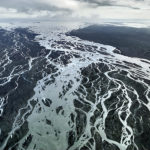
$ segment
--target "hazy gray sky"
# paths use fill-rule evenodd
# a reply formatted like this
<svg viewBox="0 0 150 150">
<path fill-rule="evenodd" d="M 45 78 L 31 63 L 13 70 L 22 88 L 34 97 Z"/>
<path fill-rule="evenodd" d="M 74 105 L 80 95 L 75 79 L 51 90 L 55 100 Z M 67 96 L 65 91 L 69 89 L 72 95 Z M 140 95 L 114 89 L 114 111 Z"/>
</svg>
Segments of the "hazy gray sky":
<svg viewBox="0 0 150 150">
<path fill-rule="evenodd" d="M 86 19 L 84 20 L 92 19 L 94 20 L 105 19 L 150 19 L 150 0 L 0 0 L 0 19 L 10 18 L 33 19 L 55 19 Z"/>
</svg>

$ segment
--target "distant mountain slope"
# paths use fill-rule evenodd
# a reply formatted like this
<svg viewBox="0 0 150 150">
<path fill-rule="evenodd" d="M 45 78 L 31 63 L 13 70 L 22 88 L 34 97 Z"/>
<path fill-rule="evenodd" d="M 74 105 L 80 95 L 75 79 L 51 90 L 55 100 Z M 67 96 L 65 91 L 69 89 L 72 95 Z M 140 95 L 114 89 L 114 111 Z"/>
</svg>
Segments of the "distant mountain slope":
<svg viewBox="0 0 150 150">
<path fill-rule="evenodd" d="M 118 48 L 120 51 L 121 49 L 122 54 L 125 55 L 133 57 L 145 58 L 150 60 L 150 29 L 148 28 L 137 28 L 120 26 L 106 25 L 108 26 L 102 25 L 93 25 L 77 30 L 72 30 L 74 31 L 70 32 L 71 35 L 76 36 L 82 39 L 96 42 L 108 45 L 111 45 Z"/>
</svg>

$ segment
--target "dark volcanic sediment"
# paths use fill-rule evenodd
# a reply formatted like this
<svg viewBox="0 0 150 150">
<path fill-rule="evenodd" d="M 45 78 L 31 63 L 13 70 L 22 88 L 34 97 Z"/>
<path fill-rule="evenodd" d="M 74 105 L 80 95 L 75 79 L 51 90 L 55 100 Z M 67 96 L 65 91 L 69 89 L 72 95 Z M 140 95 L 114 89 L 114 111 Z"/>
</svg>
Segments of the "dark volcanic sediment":
<svg viewBox="0 0 150 150">
<path fill-rule="evenodd" d="M 27 29 L 18 28 L 10 31 L 0 30 L 0 43 L 1 47 L 0 52 L 1 59 L 0 64 L 0 108 L 2 108 L 0 114 L 0 150 L 42 150 L 40 149 L 49 150 L 128 150 L 149 150 L 150 144 L 150 89 L 150 79 L 149 64 L 148 60 L 142 60 L 128 57 L 113 53 L 114 47 L 101 45 L 97 43 L 89 42 L 71 37 L 66 36 L 62 27 L 44 29 L 47 34 L 40 37 L 40 45 L 35 39 L 37 35 Z M 48 44 L 49 48 L 45 49 Z"/>
</svg>

